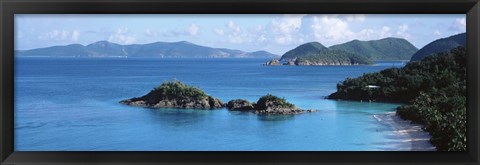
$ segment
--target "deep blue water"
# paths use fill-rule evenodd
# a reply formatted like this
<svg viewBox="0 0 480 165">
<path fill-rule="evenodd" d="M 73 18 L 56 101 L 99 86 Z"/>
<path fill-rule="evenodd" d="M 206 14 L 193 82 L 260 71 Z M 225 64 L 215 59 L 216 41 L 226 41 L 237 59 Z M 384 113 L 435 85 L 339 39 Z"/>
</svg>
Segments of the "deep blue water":
<svg viewBox="0 0 480 165">
<path fill-rule="evenodd" d="M 395 144 L 401 136 L 392 134 L 393 129 L 376 121 L 372 115 L 393 111 L 397 105 L 393 104 L 339 101 L 327 100 L 322 98 L 335 91 L 337 83 L 348 77 L 356 77 L 364 73 L 377 71 L 394 66 L 398 67 L 404 64 L 387 62 L 372 66 L 262 66 L 266 59 L 191 59 L 113 58 L 15 58 L 15 151 L 143 151 L 147 150 L 164 151 L 205 151 L 209 150 L 246 151 L 256 150 L 267 151 L 295 151 L 299 150 L 332 151 L 396 150 Z M 259 116 L 253 113 L 228 111 L 224 109 L 214 110 L 151 109 L 126 106 L 118 103 L 120 100 L 144 95 L 164 81 L 174 79 L 201 88 L 205 92 L 226 102 L 232 99 L 241 98 L 256 101 L 260 96 L 270 93 L 284 98 L 303 109 L 318 109 L 320 112 L 294 115 L 281 115 Z"/>
</svg>

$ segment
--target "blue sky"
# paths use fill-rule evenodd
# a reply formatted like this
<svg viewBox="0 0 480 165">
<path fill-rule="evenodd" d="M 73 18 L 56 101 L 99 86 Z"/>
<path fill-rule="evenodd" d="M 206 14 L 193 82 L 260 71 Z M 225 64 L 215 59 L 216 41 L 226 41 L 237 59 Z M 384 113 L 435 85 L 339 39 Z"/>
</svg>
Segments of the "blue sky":
<svg viewBox="0 0 480 165">
<path fill-rule="evenodd" d="M 446 37 L 466 31 L 466 22 L 464 14 L 407 15 L 331 15 L 283 15 L 279 14 L 245 15 L 204 15 L 198 14 L 154 15 L 30 15 L 15 15 L 15 50 L 22 50 L 59 45 L 65 45 L 77 43 L 85 45 L 98 41 L 105 40 L 120 44 L 141 44 L 162 41 L 166 42 L 187 41 L 197 44 L 213 47 L 236 49 L 248 51 L 266 50 L 280 55 L 293 48 L 305 42 L 317 41 L 327 46 L 343 43 L 354 39 L 363 40 L 373 40 L 388 37 L 405 38 L 417 47 L 420 48 L 432 41 L 441 38 Z"/>
</svg>

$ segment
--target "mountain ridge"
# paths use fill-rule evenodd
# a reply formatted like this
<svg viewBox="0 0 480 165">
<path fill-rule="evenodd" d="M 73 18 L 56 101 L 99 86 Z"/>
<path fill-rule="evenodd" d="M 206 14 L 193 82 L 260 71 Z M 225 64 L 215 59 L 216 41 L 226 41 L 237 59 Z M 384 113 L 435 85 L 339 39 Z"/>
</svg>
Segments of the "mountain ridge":
<svg viewBox="0 0 480 165">
<path fill-rule="evenodd" d="M 441 38 L 431 42 L 423 47 L 419 50 L 412 56 L 411 61 L 418 61 L 426 57 L 436 53 L 444 52 L 457 47 L 461 46 L 465 47 L 466 45 L 466 33 L 461 33 L 447 37 L 443 38 Z"/>
<path fill-rule="evenodd" d="M 340 44 L 335 45 L 328 47 L 329 49 L 346 51 L 358 54 L 366 57 L 371 60 L 375 61 L 384 60 L 409 60 L 416 51 L 419 49 L 417 48 L 407 40 L 402 38 L 388 37 L 376 40 L 370 40 L 366 41 L 354 40 Z"/>
<path fill-rule="evenodd" d="M 308 42 L 300 45 L 284 53 L 280 59 L 282 61 L 286 61 L 286 64 L 298 64 L 300 59 L 305 63 L 322 65 L 353 65 L 370 64 L 374 61 L 399 60 L 410 60 L 413 54 L 418 51 L 418 48 L 405 39 L 392 37 L 382 38 L 383 39 L 362 41 L 356 39 L 341 44 L 337 44 L 329 47 L 327 47 L 318 42 Z"/>
<path fill-rule="evenodd" d="M 327 47 L 318 42 L 308 42 L 297 46 L 297 47 L 286 52 L 280 59 L 281 60 L 293 60 L 299 57 L 312 55 L 313 54 L 317 51 L 320 51 L 328 49 Z"/>
<path fill-rule="evenodd" d="M 302 44 L 291 50 L 286 52 L 281 58 L 280 60 L 287 61 L 284 65 L 364 65 L 370 64 L 374 63 L 370 60 L 357 54 L 341 50 L 335 50 L 329 49 L 318 42 L 307 42 L 309 43 Z M 267 65 L 278 65 L 279 62 L 267 63 Z"/>
<path fill-rule="evenodd" d="M 251 52 L 247 52 L 239 50 L 223 48 L 216 48 L 199 45 L 187 41 L 171 42 L 156 42 L 144 44 L 135 44 L 123 45 L 103 40 L 84 45 L 78 44 L 72 44 L 59 46 L 55 46 L 26 50 L 16 50 L 14 55 L 23 56 L 41 56 L 64 57 L 175 57 L 212 58 L 278 58 L 279 56 L 263 50 Z"/>
</svg>

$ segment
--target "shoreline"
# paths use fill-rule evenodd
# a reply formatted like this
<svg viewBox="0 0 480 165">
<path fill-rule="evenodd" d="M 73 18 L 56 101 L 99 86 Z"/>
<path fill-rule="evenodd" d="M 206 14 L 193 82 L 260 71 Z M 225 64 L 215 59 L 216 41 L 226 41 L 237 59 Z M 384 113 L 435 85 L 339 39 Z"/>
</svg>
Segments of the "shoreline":
<svg viewBox="0 0 480 165">
<path fill-rule="evenodd" d="M 417 151 L 436 151 L 436 147 L 432 145 L 429 141 L 431 137 L 430 134 L 422 129 L 423 126 L 419 124 L 415 124 L 410 121 L 402 119 L 396 115 L 396 112 L 388 112 L 388 113 L 373 115 L 376 120 L 381 123 L 389 126 L 394 129 L 393 134 L 403 136 L 406 138 L 397 139 L 398 143 L 394 146 L 396 150 Z"/>
</svg>

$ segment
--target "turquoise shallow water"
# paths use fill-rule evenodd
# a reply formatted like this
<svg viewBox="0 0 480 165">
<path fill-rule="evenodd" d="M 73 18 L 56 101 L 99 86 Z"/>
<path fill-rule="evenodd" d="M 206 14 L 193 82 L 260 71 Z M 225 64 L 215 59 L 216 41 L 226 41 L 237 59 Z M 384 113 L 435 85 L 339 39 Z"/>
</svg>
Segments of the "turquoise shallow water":
<svg viewBox="0 0 480 165">
<path fill-rule="evenodd" d="M 395 146 L 403 136 L 392 134 L 393 129 L 378 122 L 372 115 L 394 111 L 395 104 L 357 102 L 326 100 L 322 98 L 335 91 L 336 83 L 348 77 L 356 77 L 364 73 L 378 71 L 386 68 L 403 66 L 403 63 L 385 62 L 372 66 L 261 66 L 267 59 L 162 59 L 140 58 L 136 59 L 108 58 L 15 58 L 15 151 L 22 151 L 212 151 L 356 151 L 399 150 Z M 231 99 L 240 98 L 256 101 L 260 96 L 270 93 L 284 98 L 303 109 L 318 109 L 320 112 L 295 115 L 279 115 L 261 116 L 251 113 L 226 111 L 226 109 L 208 110 L 151 109 L 125 106 L 117 102 L 123 99 L 144 95 L 164 81 L 174 79 L 201 88 L 207 93 L 226 102 Z"/>
</svg>

